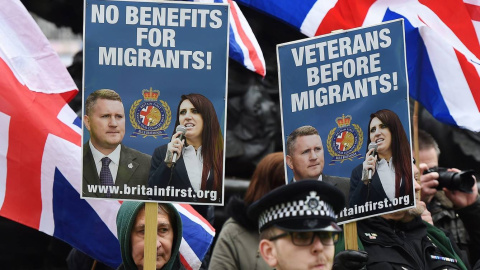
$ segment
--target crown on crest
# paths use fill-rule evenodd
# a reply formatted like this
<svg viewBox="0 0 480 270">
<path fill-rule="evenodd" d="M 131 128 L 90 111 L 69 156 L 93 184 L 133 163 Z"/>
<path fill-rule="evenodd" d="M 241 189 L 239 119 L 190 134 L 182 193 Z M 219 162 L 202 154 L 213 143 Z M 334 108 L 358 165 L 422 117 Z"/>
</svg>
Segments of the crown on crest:
<svg viewBox="0 0 480 270">
<path fill-rule="evenodd" d="M 150 89 L 144 89 L 142 90 L 142 94 L 144 98 L 145 101 L 156 101 L 158 98 L 160 94 L 160 91 L 158 90 L 153 90 L 152 86 Z"/>
<path fill-rule="evenodd" d="M 337 122 L 338 127 L 345 127 L 350 125 L 352 118 L 350 115 L 344 116 L 346 115 L 342 114 L 342 117 L 337 117 L 335 121 Z"/>
</svg>

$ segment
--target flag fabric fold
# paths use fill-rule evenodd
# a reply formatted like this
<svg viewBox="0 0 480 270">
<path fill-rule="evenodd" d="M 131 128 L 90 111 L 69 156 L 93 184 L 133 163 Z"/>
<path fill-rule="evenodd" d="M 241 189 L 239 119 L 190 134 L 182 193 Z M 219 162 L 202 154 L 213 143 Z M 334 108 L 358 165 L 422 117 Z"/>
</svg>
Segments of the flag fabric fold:
<svg viewBox="0 0 480 270">
<path fill-rule="evenodd" d="M 229 57 L 243 65 L 248 69 L 255 72 L 264 77 L 266 74 L 266 67 L 264 57 L 262 51 L 254 34 L 248 22 L 235 1 L 231 0 L 193 0 L 194 2 L 205 3 L 228 3 L 230 7 L 229 20 L 230 20 L 229 41 Z"/>
<path fill-rule="evenodd" d="M 85 200 L 80 198 L 82 169 L 81 152 L 81 122 L 67 103 L 78 93 L 78 89 L 66 69 L 33 19 L 19 0 L 0 0 L 0 75 L 0 155 L 0 215 L 63 240 L 88 255 L 112 267 L 117 267 L 121 262 L 120 248 L 116 235 L 116 215 L 121 203 L 113 200 Z M 181 240 L 190 246 L 192 251 L 181 254 L 188 269 L 198 269 L 198 262 L 202 260 L 213 240 L 214 231 L 205 219 L 196 217 L 197 213 L 189 206 L 176 205 L 185 224 L 190 224 L 189 230 L 194 229 L 197 234 L 193 237 L 188 234 Z M 187 214 L 181 212 L 188 208 Z"/>
<path fill-rule="evenodd" d="M 185 204 L 174 204 L 182 219 L 183 233 L 183 240 L 180 247 L 180 255 L 182 263 L 188 269 L 199 269 L 202 263 L 202 259 L 206 254 L 212 242 L 215 235 L 215 230 L 204 218 L 189 205 Z"/>
<path fill-rule="evenodd" d="M 445 123 L 480 132 L 480 47 L 479 43 L 480 31 L 480 2 L 475 0 L 434 1 L 430 0 L 381 0 L 377 1 L 369 0 L 308 0 L 296 2 L 285 0 L 236 0 L 240 4 L 260 10 L 275 17 L 297 29 L 308 36 L 327 34 L 340 29 L 348 29 L 377 24 L 382 22 L 401 18 L 405 20 L 405 32 L 410 96 L 421 103 L 435 118 Z"/>
</svg>

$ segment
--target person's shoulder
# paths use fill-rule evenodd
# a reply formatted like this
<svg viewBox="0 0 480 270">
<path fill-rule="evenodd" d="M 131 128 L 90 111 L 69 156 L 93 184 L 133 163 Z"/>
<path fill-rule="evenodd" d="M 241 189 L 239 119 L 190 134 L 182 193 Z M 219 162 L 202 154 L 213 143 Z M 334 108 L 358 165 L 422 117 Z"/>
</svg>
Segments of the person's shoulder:
<svg viewBox="0 0 480 270">
<path fill-rule="evenodd" d="M 445 233 L 444 231 L 443 231 L 439 228 L 427 222 L 423 221 L 422 221 L 425 225 L 427 228 L 427 234 L 430 238 L 431 239 L 438 243 L 441 243 L 446 246 L 450 246 L 450 244 L 448 242 L 450 241 L 448 237 Z"/>
<path fill-rule="evenodd" d="M 150 161 L 151 157 L 151 156 L 145 153 L 141 152 L 137 150 L 126 146 L 122 144 L 122 151 L 136 157 L 138 159 L 146 161 Z"/>
<path fill-rule="evenodd" d="M 88 142 L 87 141 L 84 145 L 83 143 L 83 154 L 84 156 L 88 154 L 89 153 L 91 153 L 90 147 Z"/>
<path fill-rule="evenodd" d="M 336 176 L 323 174 L 322 178 L 325 177 L 327 179 L 332 179 L 341 180 L 345 180 L 349 178 L 346 177 Z"/>
<path fill-rule="evenodd" d="M 250 231 L 239 223 L 234 219 L 233 218 L 229 218 L 223 225 L 220 231 L 220 237 L 225 239 L 228 238 L 228 239 L 244 241 L 250 238 L 249 234 L 257 235 L 259 234 L 252 231 Z"/>
<path fill-rule="evenodd" d="M 326 174 L 322 175 L 322 179 L 328 181 L 345 182 L 349 182 L 349 179 L 350 178 L 337 176 L 325 175 Z"/>
<path fill-rule="evenodd" d="M 230 217 L 225 222 L 222 227 L 222 231 L 234 233 L 234 232 L 238 233 L 242 231 L 242 230 L 246 230 L 243 226 L 234 219 Z"/>
<path fill-rule="evenodd" d="M 155 149 L 153 153 L 154 156 L 156 153 L 162 154 L 165 153 L 168 147 L 168 143 L 161 145 L 155 148 Z"/>
</svg>

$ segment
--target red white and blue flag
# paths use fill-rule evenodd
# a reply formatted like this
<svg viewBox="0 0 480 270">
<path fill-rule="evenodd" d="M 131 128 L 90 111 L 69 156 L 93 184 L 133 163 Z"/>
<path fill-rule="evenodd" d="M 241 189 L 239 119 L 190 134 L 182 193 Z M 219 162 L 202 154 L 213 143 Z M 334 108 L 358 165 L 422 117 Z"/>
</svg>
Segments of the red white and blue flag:
<svg viewBox="0 0 480 270">
<path fill-rule="evenodd" d="M 174 204 L 182 219 L 183 233 L 183 238 L 180 247 L 180 258 L 183 265 L 188 269 L 199 269 L 202 262 L 201 262 L 208 250 L 212 242 L 215 235 L 215 231 L 208 221 L 207 221 L 189 205 L 183 204 Z"/>
<path fill-rule="evenodd" d="M 452 0 L 446 1 L 424 0 L 382 0 L 378 1 L 368 0 L 304 0 L 300 1 L 280 0 L 237 0 L 238 3 L 263 11 L 293 26 L 309 37 L 329 33 L 335 30 L 353 28 L 372 25 L 402 17 L 405 21 L 406 49 L 410 96 L 418 101 L 437 119 L 445 123 L 480 132 L 480 47 L 479 43 L 480 31 L 480 0 Z"/>
<path fill-rule="evenodd" d="M 79 250 L 108 265 L 116 268 L 121 262 L 120 248 L 116 235 L 116 216 L 120 203 L 109 200 L 84 200 L 80 198 L 81 184 L 81 121 L 67 104 L 78 92 L 77 88 L 66 69 L 33 19 L 19 0 L 0 0 L 0 182 L 0 215 L 63 240 Z M 215 230 L 188 205 L 175 205 L 181 214 L 186 231 L 195 231 L 194 235 L 187 232 L 182 240 L 181 254 L 183 263 L 190 269 L 198 269 L 201 261 L 211 245 Z"/>
<path fill-rule="evenodd" d="M 229 57 L 243 65 L 248 69 L 257 73 L 264 77 L 266 74 L 266 67 L 263 54 L 254 34 L 249 24 L 235 1 L 231 0 L 193 0 L 194 2 L 205 3 L 228 3 L 230 7 L 230 12 L 229 16 L 230 20 L 229 41 Z"/>
</svg>

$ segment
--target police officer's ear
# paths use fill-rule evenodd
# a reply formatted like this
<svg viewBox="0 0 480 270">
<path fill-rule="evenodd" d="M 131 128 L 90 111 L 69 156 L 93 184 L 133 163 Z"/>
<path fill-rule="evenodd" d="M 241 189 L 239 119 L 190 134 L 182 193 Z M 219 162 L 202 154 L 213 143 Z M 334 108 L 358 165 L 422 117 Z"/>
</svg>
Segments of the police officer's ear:
<svg viewBox="0 0 480 270">
<path fill-rule="evenodd" d="M 277 258 L 277 254 L 275 246 L 273 242 L 266 239 L 262 239 L 259 244 L 259 250 L 261 255 L 264 260 L 270 267 L 276 267 L 278 262 Z"/>
</svg>

